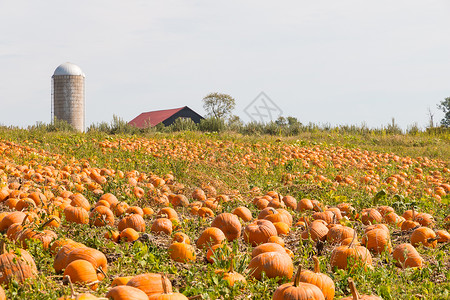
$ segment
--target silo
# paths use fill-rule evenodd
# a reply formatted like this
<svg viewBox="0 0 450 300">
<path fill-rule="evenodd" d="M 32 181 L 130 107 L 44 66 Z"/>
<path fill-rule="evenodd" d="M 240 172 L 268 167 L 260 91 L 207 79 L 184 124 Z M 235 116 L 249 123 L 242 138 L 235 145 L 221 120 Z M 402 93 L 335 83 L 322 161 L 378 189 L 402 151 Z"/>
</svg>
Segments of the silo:
<svg viewBox="0 0 450 300">
<path fill-rule="evenodd" d="M 66 62 L 56 68 L 52 77 L 52 123 L 55 119 L 67 121 L 70 124 L 78 131 L 84 131 L 85 105 L 85 90 L 84 86 L 85 80 L 85 75 L 82 71 L 81 68 L 74 64 Z"/>
</svg>

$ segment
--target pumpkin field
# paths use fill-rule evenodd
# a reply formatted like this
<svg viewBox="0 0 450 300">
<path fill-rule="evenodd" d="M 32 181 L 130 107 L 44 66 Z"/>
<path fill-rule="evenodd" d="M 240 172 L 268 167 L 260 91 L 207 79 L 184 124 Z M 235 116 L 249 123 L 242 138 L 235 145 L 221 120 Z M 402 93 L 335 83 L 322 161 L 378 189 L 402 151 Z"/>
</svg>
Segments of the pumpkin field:
<svg viewBox="0 0 450 300">
<path fill-rule="evenodd" d="M 294 137 L 268 136 L 245 136 L 232 133 L 202 133 L 198 132 L 152 133 L 137 135 L 110 135 L 98 132 L 74 133 L 0 128 L 0 299 L 352 299 L 450 299 L 450 139 L 448 134 L 361 135 L 330 132 L 303 133 Z"/>
</svg>

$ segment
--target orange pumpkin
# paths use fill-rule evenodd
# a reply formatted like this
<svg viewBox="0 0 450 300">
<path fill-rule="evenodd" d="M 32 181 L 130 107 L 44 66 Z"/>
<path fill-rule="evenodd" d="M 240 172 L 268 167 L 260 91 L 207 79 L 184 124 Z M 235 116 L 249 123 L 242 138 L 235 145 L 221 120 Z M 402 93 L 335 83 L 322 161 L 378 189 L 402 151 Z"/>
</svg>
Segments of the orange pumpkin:
<svg viewBox="0 0 450 300">
<path fill-rule="evenodd" d="M 305 270 L 301 271 L 300 276 L 300 281 L 312 284 L 316 286 L 320 289 L 324 296 L 326 300 L 333 300 L 335 293 L 335 286 L 333 280 L 327 275 L 320 272 L 320 263 L 317 257 L 313 255 L 314 267 L 314 271 Z"/>
<path fill-rule="evenodd" d="M 139 289 L 143 291 L 148 296 L 161 293 L 164 291 L 162 282 L 163 278 L 160 274 L 150 273 L 143 274 L 137 275 L 128 281 L 127 286 L 131 286 Z M 164 278 L 165 284 L 168 291 L 171 292 L 172 288 L 171 282 L 166 278 Z"/>
<path fill-rule="evenodd" d="M 267 220 L 256 220 L 246 226 L 244 230 L 244 241 L 251 244 L 252 246 L 256 246 L 263 243 L 266 243 L 271 236 L 277 236 L 277 231 L 273 223 Z"/>
<path fill-rule="evenodd" d="M 237 216 L 233 214 L 229 213 L 222 213 L 215 217 L 215 218 L 211 224 L 211 227 L 215 227 L 220 229 L 225 235 L 228 241 L 232 241 L 240 237 L 241 233 L 241 225 L 239 220 Z"/>
<path fill-rule="evenodd" d="M 118 285 L 109 290 L 107 294 L 106 293 L 106 298 L 114 300 L 123 300 L 127 299 L 140 300 L 148 300 L 149 298 L 145 292 L 137 288 L 131 286 L 123 285 Z"/>
<path fill-rule="evenodd" d="M 93 265 L 88 261 L 80 259 L 70 262 L 65 269 L 63 276 L 66 277 L 67 275 L 72 283 L 76 283 L 85 284 L 89 286 L 92 290 L 96 290 L 98 286 L 98 279 L 96 271 Z"/>
<path fill-rule="evenodd" d="M 300 277 L 301 271 L 301 267 L 299 267 L 293 282 L 287 283 L 280 286 L 276 289 L 273 295 L 273 300 L 286 300 L 284 299 L 301 300 L 307 299 L 316 300 L 326 300 L 321 290 L 316 286 L 312 284 L 304 282 L 301 282 Z"/>
</svg>

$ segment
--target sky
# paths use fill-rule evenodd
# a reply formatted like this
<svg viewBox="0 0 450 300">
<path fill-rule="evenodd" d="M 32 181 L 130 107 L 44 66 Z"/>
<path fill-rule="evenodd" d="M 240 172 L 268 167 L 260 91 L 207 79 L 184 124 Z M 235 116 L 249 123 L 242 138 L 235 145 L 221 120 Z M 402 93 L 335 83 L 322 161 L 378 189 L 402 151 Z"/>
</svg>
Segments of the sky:
<svg viewBox="0 0 450 300">
<path fill-rule="evenodd" d="M 112 120 L 114 114 L 127 122 L 143 112 L 187 106 L 205 116 L 202 99 L 211 92 L 230 94 L 236 101 L 235 113 L 248 123 L 255 116 L 250 113 L 264 101 L 257 97 L 262 91 L 270 99 L 269 106 L 277 108 L 271 118 L 293 116 L 304 124 L 363 125 L 377 129 L 394 121 L 404 129 L 414 124 L 424 129 L 429 123 L 430 112 L 437 123 L 444 115 L 436 106 L 450 94 L 450 0 L 393 0 L 363 1 L 359 0 L 287 1 L 251 1 L 217 0 L 213 1 L 89 0 L 67 1 L 54 0 L 38 1 L 0 1 L 0 125 L 25 127 L 40 122 L 49 123 L 51 118 L 51 77 L 57 66 L 67 61 L 77 64 L 86 75 L 86 125 Z"/>
</svg>

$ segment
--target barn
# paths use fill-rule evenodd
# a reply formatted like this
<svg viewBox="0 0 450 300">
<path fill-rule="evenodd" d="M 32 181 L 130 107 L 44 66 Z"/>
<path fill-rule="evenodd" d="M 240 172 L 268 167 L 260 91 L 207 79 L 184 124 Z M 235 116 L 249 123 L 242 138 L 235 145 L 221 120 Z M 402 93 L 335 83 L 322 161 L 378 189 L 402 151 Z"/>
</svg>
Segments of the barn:
<svg viewBox="0 0 450 300">
<path fill-rule="evenodd" d="M 142 113 L 128 123 L 139 128 L 144 128 L 156 126 L 158 124 L 162 123 L 166 126 L 172 125 L 177 118 L 188 118 L 195 122 L 195 123 L 199 123 L 203 118 L 203 117 L 191 109 L 187 106 L 184 107 L 172 109 L 154 111 L 146 112 Z"/>
</svg>

